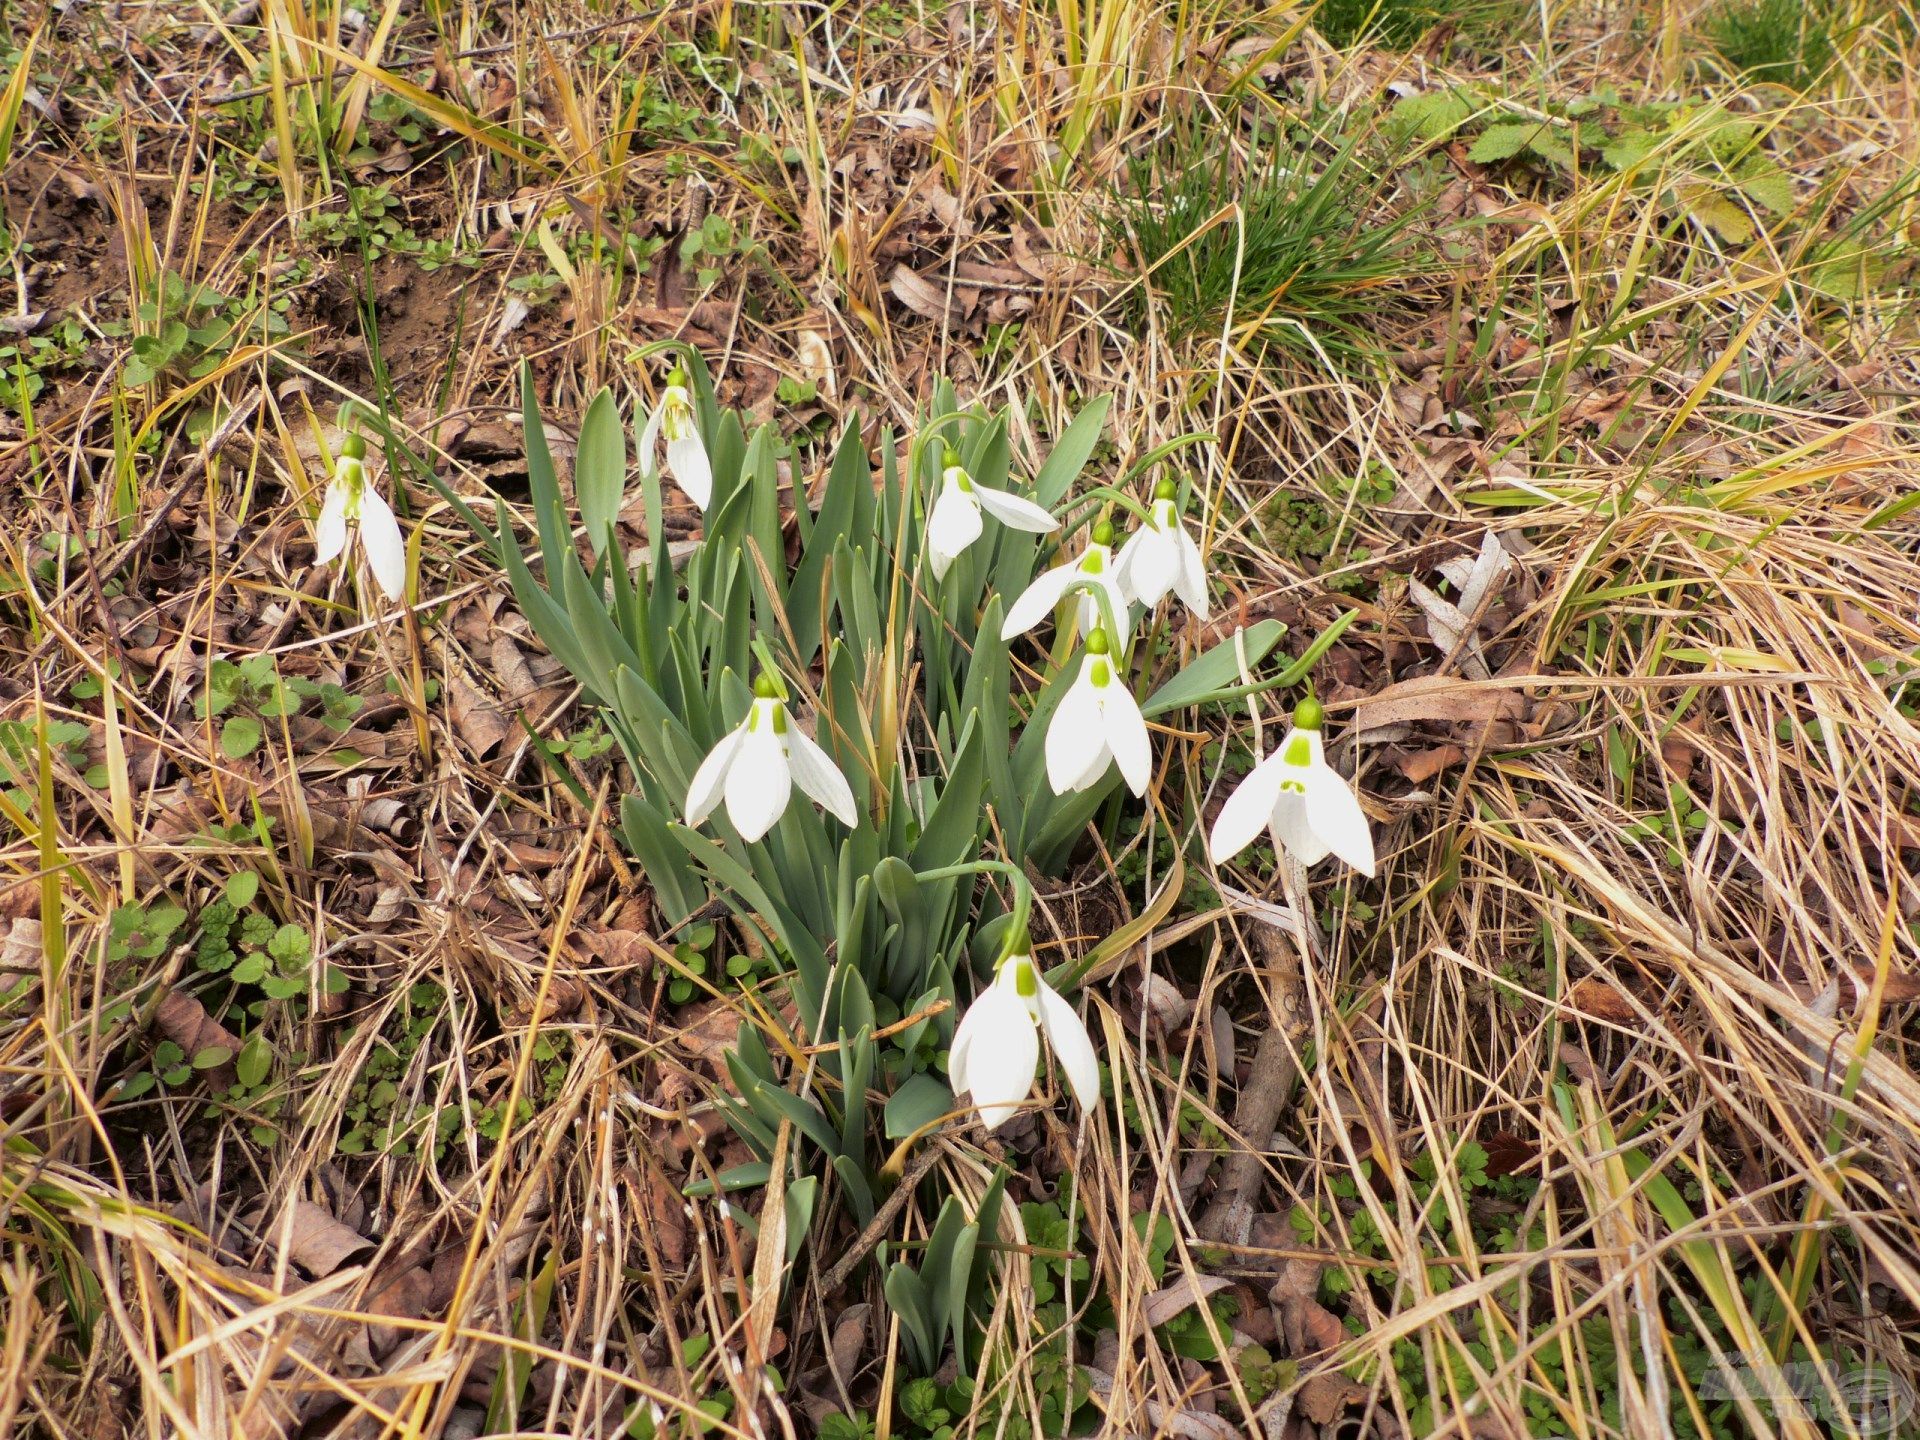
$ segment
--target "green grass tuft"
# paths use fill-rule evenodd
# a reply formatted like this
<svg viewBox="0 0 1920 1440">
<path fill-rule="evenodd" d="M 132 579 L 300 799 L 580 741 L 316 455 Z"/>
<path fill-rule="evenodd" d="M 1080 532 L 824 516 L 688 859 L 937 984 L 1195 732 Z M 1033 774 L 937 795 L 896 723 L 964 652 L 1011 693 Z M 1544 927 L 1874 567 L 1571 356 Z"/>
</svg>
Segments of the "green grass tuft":
<svg viewBox="0 0 1920 1440">
<path fill-rule="evenodd" d="M 1331 356 L 1362 354 L 1383 313 L 1433 269 L 1434 257 L 1414 224 L 1419 206 L 1394 206 L 1387 194 L 1392 174 L 1360 134 L 1333 138 L 1303 125 L 1257 129 L 1242 146 L 1223 146 L 1216 131 L 1178 129 L 1157 147 L 1134 158 L 1105 220 L 1116 262 L 1142 276 L 1141 309 L 1151 304 L 1165 333 L 1173 340 L 1229 325 L 1237 342 L 1256 350 L 1272 345 L 1310 359 L 1316 357 L 1315 339 Z"/>
<path fill-rule="evenodd" d="M 1835 61 L 1836 47 L 1831 21 L 1819 6 L 1808 6 L 1800 0 L 1731 0 L 1707 16 L 1706 29 L 1712 44 L 1731 69 L 1753 82 L 1783 85 L 1798 91 L 1814 85 Z"/>
</svg>

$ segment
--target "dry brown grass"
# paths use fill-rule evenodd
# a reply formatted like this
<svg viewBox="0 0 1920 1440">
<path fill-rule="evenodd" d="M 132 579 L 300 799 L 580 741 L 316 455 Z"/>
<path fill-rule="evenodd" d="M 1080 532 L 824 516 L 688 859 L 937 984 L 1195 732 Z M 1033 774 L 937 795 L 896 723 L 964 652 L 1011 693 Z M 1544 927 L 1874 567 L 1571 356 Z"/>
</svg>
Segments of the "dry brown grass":
<svg viewBox="0 0 1920 1440">
<path fill-rule="evenodd" d="M 574 756 L 563 784 L 527 735 L 582 735 L 592 715 L 519 618 L 493 562 L 417 477 L 402 477 L 420 526 L 418 591 L 402 616 L 310 561 L 312 488 L 342 400 L 383 401 L 406 439 L 464 496 L 523 499 L 512 371 L 524 356 L 563 431 L 604 383 L 629 407 L 651 398 L 633 348 L 675 334 L 699 344 L 735 404 L 792 428 L 822 415 L 907 424 L 936 376 L 1019 416 L 1018 445 L 1040 454 L 1085 396 L 1115 396 L 1112 470 L 1195 428 L 1223 439 L 1196 457 L 1228 621 L 1279 616 L 1304 636 L 1358 608 L 1316 680 L 1376 821 L 1381 879 L 1313 879 L 1259 861 L 1205 876 L 1190 832 L 1230 782 L 1197 731 L 1177 733 L 1157 815 L 1044 899 L 1036 932 L 1084 949 L 1160 893 L 1176 839 L 1195 874 L 1181 904 L 1089 992 L 1113 1100 L 1083 1125 L 1059 1106 L 998 1135 L 948 1125 L 882 1239 L 912 1249 L 947 1192 L 976 1201 L 1004 1158 L 1019 1201 L 1079 1197 L 1069 1240 L 1088 1263 L 1038 1324 L 1027 1265 L 1001 1268 L 974 1428 L 1039 1414 L 1057 1352 L 1090 1369 L 1082 1427 L 1141 1436 L 1871 1435 L 1870 1425 L 1744 1397 L 1712 1424 L 1706 1353 L 1751 1365 L 1844 1348 L 1840 1369 L 1920 1390 L 1916 1035 L 1920 737 L 1900 666 L 1920 645 L 1915 522 L 1896 509 L 1920 460 L 1908 265 L 1912 16 L 1860 3 L 1837 76 L 1804 98 L 1718 85 L 1729 106 L 1778 120 L 1801 208 L 1737 245 L 1597 168 L 1578 182 L 1439 149 L 1378 191 L 1381 214 L 1420 202 L 1444 283 L 1408 285 L 1361 363 L 1264 351 L 1238 305 L 1182 343 L 1091 261 L 1124 159 L 1181 110 L 1346 108 L 1366 128 L 1385 83 L 1486 76 L 1524 104 L 1685 85 L 1694 6 L 1546 6 L 1552 41 L 1345 57 L 1258 7 L 702 7 L 697 11 L 383 3 L 358 29 L 315 0 L 71 7 L 9 21 L 41 35 L 5 177 L 20 342 L 72 321 L 79 337 L 0 437 L 1 698 L 19 741 L 0 808 L 0 1429 L 51 1436 L 614 1434 L 648 1410 L 723 1434 L 811 1433 L 835 1410 L 919 1436 L 893 1405 L 911 1375 L 870 1266 L 833 1292 L 821 1280 L 860 1228 L 832 1207 L 785 1274 L 756 1254 L 760 1192 L 685 1201 L 681 1190 L 739 1159 L 711 1105 L 745 992 L 712 976 L 676 1004 L 647 887 L 608 826 L 621 777 L 605 754 Z M 232 1061 L 128 1099 L 161 1040 L 206 1046 L 220 984 L 195 962 L 204 909 L 236 870 L 260 875 L 257 911 L 308 936 L 316 962 L 299 997 L 262 1008 L 271 1074 L 244 1099 L 215 1099 Z M 233 297 L 237 317 L 285 297 L 287 325 L 130 388 L 110 368 L 161 324 L 130 301 L 170 272 Z M 341 735 L 304 710 L 237 757 L 197 709 L 212 659 L 254 656 L 362 698 Z M 315 94 L 358 108 L 392 86 L 368 65 L 430 90 L 427 131 L 394 164 L 292 142 Z M 1456 644 L 1435 639 L 1412 585 L 1478 553 L 1490 528 L 1513 561 Z M 360 183 L 390 185 L 409 233 L 473 248 L 479 263 L 426 271 L 392 231 L 370 259 L 335 221 Z M 1886 260 L 1851 302 L 1822 294 L 1812 249 L 1851 224 Z M 1202 1364 L 1150 1328 L 1190 1282 L 1235 1303 L 1181 1320 L 1241 1357 Z M 674 248 L 710 214 L 761 249 L 687 274 Z M 149 956 L 111 929 L 116 906 L 187 912 Z M 382 1116 L 415 1121 L 408 1148 L 339 1142 Z M 1020 1258 L 1032 1238 L 1010 1207 L 1001 1253 Z M 70 748 L 36 738 L 61 721 L 87 727 Z M 207 183 L 258 185 L 252 210 Z M 1675 145 L 1675 180 L 1711 168 Z M 1378 464 L 1385 497 L 1349 483 Z"/>
</svg>

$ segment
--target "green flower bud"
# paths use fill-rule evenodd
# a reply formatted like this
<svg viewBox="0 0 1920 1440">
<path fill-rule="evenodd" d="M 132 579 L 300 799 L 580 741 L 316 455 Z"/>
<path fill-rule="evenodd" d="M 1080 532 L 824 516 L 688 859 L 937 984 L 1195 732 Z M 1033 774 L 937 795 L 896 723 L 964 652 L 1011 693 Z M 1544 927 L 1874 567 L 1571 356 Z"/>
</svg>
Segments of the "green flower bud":
<svg viewBox="0 0 1920 1440">
<path fill-rule="evenodd" d="M 1156 500 L 1173 500 L 1177 495 L 1178 487 L 1176 482 L 1170 478 L 1163 478 L 1155 483 L 1153 495 Z"/>
<path fill-rule="evenodd" d="M 343 439 L 340 451 L 342 458 L 360 460 L 364 458 L 366 451 L 366 445 L 363 437 L 357 433 L 349 433 Z"/>
<path fill-rule="evenodd" d="M 1096 627 L 1088 633 L 1086 640 L 1086 653 L 1094 656 L 1107 655 L 1110 650 L 1109 640 L 1103 627 Z"/>
<path fill-rule="evenodd" d="M 1323 728 L 1325 714 L 1323 705 L 1315 697 L 1309 696 L 1297 703 L 1293 713 L 1293 723 L 1296 728 L 1309 731 L 1317 731 Z"/>
<path fill-rule="evenodd" d="M 754 684 L 754 693 L 757 699 L 779 699 L 781 694 L 781 687 L 775 677 L 763 671 L 756 678 Z"/>
<path fill-rule="evenodd" d="M 1091 538 L 1093 543 L 1101 545 L 1110 546 L 1114 541 L 1116 534 L 1114 526 L 1109 521 L 1102 519 L 1094 525 Z"/>
</svg>

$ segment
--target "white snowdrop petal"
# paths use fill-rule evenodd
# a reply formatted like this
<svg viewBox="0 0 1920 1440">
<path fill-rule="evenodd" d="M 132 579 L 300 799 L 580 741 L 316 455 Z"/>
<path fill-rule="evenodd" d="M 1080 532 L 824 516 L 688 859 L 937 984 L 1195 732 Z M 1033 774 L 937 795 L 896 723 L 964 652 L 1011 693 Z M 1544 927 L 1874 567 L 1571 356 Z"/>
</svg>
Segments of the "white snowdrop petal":
<svg viewBox="0 0 1920 1440">
<path fill-rule="evenodd" d="M 345 548 L 347 537 L 346 507 L 348 498 L 346 485 L 338 480 L 328 486 L 316 527 L 316 563 L 325 564 L 337 558 Z"/>
<path fill-rule="evenodd" d="M 668 440 L 666 446 L 667 466 L 676 483 L 705 512 L 712 498 L 712 468 L 706 449 L 697 432 L 690 428 L 681 438 Z"/>
<path fill-rule="evenodd" d="M 1216 819 L 1209 837 L 1209 853 L 1216 864 L 1225 862 L 1245 849 L 1273 820 L 1286 771 L 1279 750 L 1257 763 L 1229 796 Z"/>
<path fill-rule="evenodd" d="M 1045 750 L 1049 781 L 1057 796 L 1082 787 L 1075 784 L 1086 771 L 1094 750 L 1105 751 L 1098 739 L 1100 732 L 1100 703 L 1083 664 L 1081 675 L 1073 682 L 1055 710 L 1046 735 Z"/>
<path fill-rule="evenodd" d="M 982 529 L 980 509 L 971 496 L 953 486 L 945 486 L 936 501 L 926 526 L 926 543 L 935 577 L 942 578 L 951 562 L 978 538 Z"/>
<path fill-rule="evenodd" d="M 1328 765 L 1313 766 L 1307 778 L 1303 809 L 1309 826 L 1325 848 L 1354 868 L 1369 876 L 1375 875 L 1375 857 L 1370 825 L 1358 799 L 1343 778 Z"/>
<path fill-rule="evenodd" d="M 1100 1098 L 1099 1069 L 1093 1045 L 1078 1012 L 1061 996 L 1042 981 L 1037 998 L 1041 1023 L 1052 1051 L 1078 1102 L 1085 1109 L 1095 1108 Z"/>
<path fill-rule="evenodd" d="M 788 759 L 793 779 L 805 794 L 849 827 L 857 826 L 860 817 L 857 802 L 848 781 L 827 752 L 803 732 L 795 728 L 789 731 L 790 745 Z"/>
<path fill-rule="evenodd" d="M 1133 532 L 1116 553 L 1113 574 L 1117 586 L 1127 597 L 1130 603 L 1143 603 L 1132 579 L 1132 569 L 1137 559 L 1140 547 L 1149 532 L 1143 527 Z"/>
<path fill-rule="evenodd" d="M 1012 1117 L 1031 1091 L 1039 1056 L 1039 1036 L 1027 1005 L 1004 980 L 996 980 L 976 1001 L 961 1024 L 968 1031 L 961 1055 L 965 1084 L 955 1079 L 956 1090 L 964 1090 L 978 1110 L 983 1125 L 991 1131 Z"/>
<path fill-rule="evenodd" d="M 758 727 L 744 733 L 726 777 L 725 794 L 728 816 L 744 841 L 757 841 L 772 828 L 786 808 L 790 796 L 792 779 L 785 751 L 770 724 L 763 720 Z"/>
<path fill-rule="evenodd" d="M 968 1089 L 967 1073 L 972 1044 L 992 1018 L 991 1006 L 985 1009 L 977 1002 L 965 1011 L 956 1027 L 948 1058 L 948 1075 L 955 1095 L 965 1093 Z"/>
<path fill-rule="evenodd" d="M 1019 496 L 975 484 L 973 493 L 980 506 L 1002 523 L 1012 528 L 1032 533 L 1046 533 L 1058 528 L 1060 522 L 1049 512 L 1035 503 Z"/>
<path fill-rule="evenodd" d="M 1150 737 L 1138 704 L 1117 673 L 1102 692 L 1102 729 L 1105 743 L 1129 788 L 1136 797 L 1144 796 L 1151 776 L 1152 758 Z"/>
<path fill-rule="evenodd" d="M 1303 796 L 1293 791 L 1283 791 L 1275 807 L 1270 827 L 1278 850 L 1283 848 L 1304 866 L 1311 866 L 1330 853 L 1330 849 L 1313 829 L 1308 817 Z"/>
<path fill-rule="evenodd" d="M 700 827 L 720 803 L 728 770 L 735 753 L 745 736 L 744 728 L 736 728 L 721 739 L 700 764 L 691 782 L 686 800 L 686 823 L 691 827 Z"/>
<path fill-rule="evenodd" d="M 1184 528 L 1178 528 L 1172 537 L 1178 562 L 1174 583 L 1175 588 L 1181 599 L 1195 615 L 1204 620 L 1209 617 L 1210 609 L 1203 562 L 1198 545 Z"/>
<path fill-rule="evenodd" d="M 1179 559 L 1169 536 L 1156 528 L 1143 528 L 1137 537 L 1140 543 L 1134 550 L 1131 564 L 1127 573 L 1127 584 L 1133 595 L 1149 610 L 1158 605 L 1173 586 L 1178 575 Z"/>
<path fill-rule="evenodd" d="M 405 540 L 390 506 L 368 485 L 363 491 L 359 523 L 362 547 L 377 584 L 390 599 L 402 599 L 405 588 Z"/>
<path fill-rule="evenodd" d="M 1077 565 L 1070 563 L 1050 570 L 1035 578 L 1009 608 L 1001 632 L 1001 639 L 1009 640 L 1035 627 L 1050 616 L 1071 585 L 1080 575 Z"/>
<path fill-rule="evenodd" d="M 1091 788 L 1102 779 L 1113 762 L 1112 751 L 1103 736 L 1096 736 L 1086 752 L 1086 758 L 1083 768 L 1069 781 L 1069 791 L 1073 793 L 1083 792 Z"/>
<path fill-rule="evenodd" d="M 664 424 L 665 408 L 663 404 L 655 406 L 649 415 L 639 442 L 639 459 L 645 471 L 657 471 L 659 466 L 658 443 Z"/>
</svg>

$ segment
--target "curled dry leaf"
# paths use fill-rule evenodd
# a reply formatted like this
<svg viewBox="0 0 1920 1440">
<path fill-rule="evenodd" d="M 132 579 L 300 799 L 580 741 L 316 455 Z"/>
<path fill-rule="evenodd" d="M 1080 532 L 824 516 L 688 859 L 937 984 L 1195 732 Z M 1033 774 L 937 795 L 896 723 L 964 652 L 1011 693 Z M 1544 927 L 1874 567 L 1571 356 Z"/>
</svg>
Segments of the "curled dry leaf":
<svg viewBox="0 0 1920 1440">
<path fill-rule="evenodd" d="M 1395 757 L 1394 766 L 1410 783 L 1422 785 L 1447 769 L 1466 761 L 1466 751 L 1458 745 L 1449 744 L 1421 751 L 1401 754 Z"/>
<path fill-rule="evenodd" d="M 212 1017 L 199 1000 L 183 991 L 170 991 L 161 1001 L 154 1012 L 154 1024 L 163 1036 L 178 1045 L 190 1059 L 208 1056 L 209 1052 L 224 1051 L 224 1057 L 216 1063 L 199 1066 L 218 1089 L 234 1084 L 232 1060 L 244 1042 Z"/>
<path fill-rule="evenodd" d="M 1192 1003 L 1172 980 L 1151 970 L 1141 985 L 1141 999 L 1143 1006 L 1152 1017 L 1163 1034 L 1170 1034 L 1179 1028 L 1191 1014 Z"/>
<path fill-rule="evenodd" d="M 949 312 L 948 297 L 946 291 L 903 264 L 896 267 L 889 279 L 889 289 L 897 300 L 912 312 L 930 320 L 945 321 Z"/>
<path fill-rule="evenodd" d="M 271 1214 L 255 1213 L 248 1222 L 266 1245 L 316 1279 L 326 1277 L 352 1261 L 365 1257 L 373 1248 L 373 1242 L 336 1219 L 328 1210 L 298 1197 L 281 1210 Z"/>
<path fill-rule="evenodd" d="M 21 916 L 4 921 L 4 933 L 0 935 L 0 990 L 7 989 L 24 977 L 35 976 L 39 973 L 42 942 L 42 926 L 38 919 Z"/>
<path fill-rule="evenodd" d="M 495 701 L 469 679 L 461 665 L 451 662 L 446 668 L 449 709 L 455 726 L 473 757 L 484 762 L 500 750 L 511 733 L 511 726 Z"/>
<path fill-rule="evenodd" d="M 1171 1407 L 1151 1398 L 1144 1398 L 1143 1407 L 1148 1420 L 1158 1431 L 1192 1440 L 1235 1440 L 1243 1432 L 1220 1417 L 1195 1410 Z M 1103 1402 L 1113 1392 L 1114 1382 L 1111 1374 L 1091 1366 L 1082 1368 L 1093 1394 Z"/>
<path fill-rule="evenodd" d="M 1353 733 L 1365 740 L 1372 731 L 1413 721 L 1440 721 L 1466 723 L 1525 719 L 1530 707 L 1527 699 L 1516 690 L 1502 684 L 1458 679 L 1446 676 L 1419 676 L 1390 686 L 1356 705 Z"/>
<path fill-rule="evenodd" d="M 1620 1025 L 1639 1024 L 1640 1012 L 1625 995 L 1600 976 L 1589 975 L 1579 980 L 1568 992 L 1567 1003 L 1578 1012 L 1593 1018 Z"/>
<path fill-rule="evenodd" d="M 1142 1311 L 1142 1323 L 1149 1328 L 1157 1327 L 1192 1306 L 1222 1290 L 1232 1288 L 1235 1282 L 1227 1277 L 1215 1276 L 1184 1275 L 1147 1298 Z"/>
</svg>

